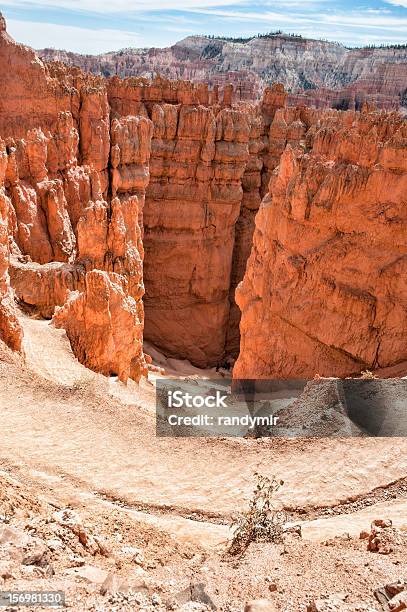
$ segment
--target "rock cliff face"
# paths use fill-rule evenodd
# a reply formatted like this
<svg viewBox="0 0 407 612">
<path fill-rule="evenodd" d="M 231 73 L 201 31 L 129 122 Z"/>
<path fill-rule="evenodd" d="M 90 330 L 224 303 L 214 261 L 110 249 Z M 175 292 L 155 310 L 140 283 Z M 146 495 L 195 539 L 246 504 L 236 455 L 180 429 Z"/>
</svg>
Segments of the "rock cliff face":
<svg viewBox="0 0 407 612">
<path fill-rule="evenodd" d="M 14 350 L 21 350 L 22 331 L 17 319 L 9 284 L 8 266 L 9 264 L 9 247 L 8 222 L 11 206 L 10 201 L 6 194 L 4 187 L 4 181 L 7 162 L 7 156 L 3 140 L 0 143 L 0 339 Z"/>
<path fill-rule="evenodd" d="M 65 328 L 75 354 L 86 366 L 105 374 L 138 380 L 146 369 L 142 346 L 142 335 L 169 356 L 188 359 L 198 366 L 215 366 L 240 355 L 235 371 L 237 376 L 302 376 L 319 374 L 345 374 L 367 368 L 388 367 L 406 358 L 403 273 L 405 251 L 406 127 L 400 115 L 371 112 L 366 102 L 361 113 L 287 106 L 289 98 L 282 84 L 266 88 L 259 103 L 238 101 L 231 85 L 220 88 L 183 81 L 101 78 L 58 63 L 45 64 L 30 50 L 13 42 L 3 28 L 0 32 L 0 68 L 8 84 L 0 101 L 0 233 L 0 337 L 15 349 L 21 348 L 21 335 L 13 298 L 24 308 Z M 249 265 L 237 298 L 243 314 L 239 335 L 240 311 L 235 301 L 235 291 L 244 276 L 249 255 Z"/>
<path fill-rule="evenodd" d="M 59 64 L 44 66 L 31 50 L 18 46 L 4 32 L 0 42 L 0 63 L 16 63 L 17 87 L 10 76 L 9 88 L 0 108 L 0 131 L 7 139 L 5 192 L 11 203 L 7 234 L 12 252 L 9 270 L 12 287 L 22 306 L 50 318 L 58 306 L 55 323 L 65 327 L 76 355 L 86 364 L 105 373 L 117 373 L 125 379 L 132 371 L 137 379 L 144 368 L 140 342 L 144 323 L 141 301 L 144 291 L 142 260 L 146 249 L 145 273 L 147 321 L 144 335 L 170 355 L 187 358 L 199 365 L 216 365 L 224 358 L 230 306 L 234 301 L 230 286 L 236 220 L 239 216 L 243 192 L 242 179 L 248 160 L 251 123 L 257 108 L 232 108 L 232 89 L 226 87 L 219 102 L 217 90 L 182 82 L 105 79 L 86 77 L 77 69 L 70 70 Z M 127 338 L 135 337 L 140 363 L 135 367 L 135 356 L 127 347 L 117 329 L 107 324 L 113 317 L 130 325 Z M 109 349 L 103 354 L 102 324 L 89 325 L 98 310 L 109 329 Z M 103 308 L 96 300 L 95 282 L 105 285 Z M 106 363 L 107 355 L 116 353 L 125 361 Z M 151 174 L 151 179 L 144 211 L 144 195 Z M 94 271 L 108 272 L 110 276 L 95 276 Z M 128 316 L 118 316 L 119 307 Z M 110 273 L 120 274 L 120 281 Z"/>
<path fill-rule="evenodd" d="M 144 279 L 146 290 L 144 301 L 146 314 L 144 336 L 168 355 L 189 360 L 201 367 L 218 365 L 228 356 L 237 357 L 239 350 L 239 330 L 240 312 L 235 303 L 234 292 L 243 275 L 250 250 L 255 215 L 266 189 L 271 171 L 277 166 L 281 152 L 276 152 L 275 135 L 269 131 L 276 110 L 285 106 L 287 95 L 280 84 L 266 90 L 261 105 L 233 104 L 232 88 L 226 88 L 219 102 L 216 91 L 208 91 L 207 87 L 156 79 L 152 85 L 142 80 L 130 79 L 122 81 L 113 78 L 109 84 L 109 100 L 113 116 L 118 117 L 131 111 L 150 118 L 154 126 L 150 164 L 150 182 L 147 189 L 144 216 Z M 289 125 L 296 120 L 295 114 L 286 117 Z"/>
<path fill-rule="evenodd" d="M 71 292 L 66 303 L 61 307 L 57 307 L 54 319 L 56 326 L 65 328 L 75 354 L 82 364 L 107 376 L 115 374 L 124 382 L 130 377 L 137 382 L 147 370 L 145 364 L 140 358 L 142 354 L 143 322 L 142 303 L 129 295 L 126 277 L 117 274 L 93 270 L 86 274 L 84 292 Z"/>
<path fill-rule="evenodd" d="M 75 354 L 95 370 L 117 374 L 125 381 L 130 374 L 139 377 L 145 366 L 142 348 L 143 309 L 141 300 L 144 292 L 142 269 L 143 248 L 138 220 L 142 215 L 153 126 L 148 118 L 134 116 L 111 120 L 106 86 L 102 79 L 85 78 L 78 70 L 69 71 L 59 65 L 45 67 L 30 49 L 15 44 L 4 30 L 0 33 L 0 66 L 8 84 L 0 103 L 0 134 L 7 140 L 2 150 L 2 162 L 1 239 L 2 307 L 8 307 L 7 277 L 22 306 L 47 317 L 52 317 L 56 306 L 62 306 L 68 299 L 69 321 L 59 312 L 58 325 L 65 325 Z M 106 285 L 104 315 L 126 323 L 126 334 L 117 334 L 116 323 L 112 323 L 113 350 L 105 354 L 95 348 L 96 321 L 94 329 L 89 322 L 100 306 L 95 290 L 98 279 Z M 78 344 L 76 334 L 85 312 L 85 330 Z M 2 336 L 10 335 L 2 321 Z M 133 351 L 127 350 L 130 337 L 133 341 Z M 74 299 L 69 296 L 71 291 L 81 292 Z M 112 274 L 103 276 L 94 271 L 104 271 Z M 8 343 L 16 346 L 19 342 L 12 338 Z M 17 324 L 8 316 L 9 327 Z M 11 252 L 9 268 L 7 258 L 8 248 Z"/>
<path fill-rule="evenodd" d="M 203 86 L 196 87 L 184 82 L 170 82 L 158 79 L 151 85 L 139 80 L 120 81 L 113 78 L 109 85 L 109 99 L 113 116 L 118 117 L 130 110 L 150 118 L 154 126 L 150 164 L 150 182 L 147 189 L 143 223 L 145 258 L 144 264 L 145 298 L 145 338 L 159 347 L 168 355 L 189 359 L 198 366 L 218 365 L 224 357 L 230 307 L 230 284 L 236 222 L 239 216 L 243 192 L 242 179 L 249 156 L 250 119 L 255 112 L 254 107 L 241 109 L 232 108 L 231 89 L 226 89 L 219 103 L 216 93 Z"/>
<path fill-rule="evenodd" d="M 274 35 L 237 41 L 196 36 L 188 37 L 167 49 L 127 49 L 97 56 L 83 55 L 48 49 L 39 51 L 40 56 L 47 60 L 58 60 L 79 66 L 84 70 L 98 75 L 127 77 L 136 76 L 151 78 L 157 73 L 168 79 L 186 79 L 196 82 L 202 82 L 221 87 L 232 82 L 237 92 L 237 98 L 243 100 L 257 100 L 265 87 L 275 82 L 281 82 L 290 93 L 289 104 L 294 105 L 301 103 L 320 108 L 331 106 L 341 109 L 355 108 L 360 109 L 365 101 L 389 109 L 407 106 L 407 48 L 372 48 L 348 49 L 339 44 L 284 35 Z"/>
<path fill-rule="evenodd" d="M 405 336 L 407 288 L 405 281 L 407 209 L 407 123 L 398 116 L 379 113 L 330 112 L 324 114 L 315 126 L 310 128 L 301 147 L 287 146 L 271 179 L 269 189 L 257 216 L 253 247 L 244 280 L 237 290 L 237 301 L 242 310 L 240 355 L 234 371 L 235 378 L 311 377 L 317 374 L 343 376 L 369 369 L 389 368 L 407 360 L 407 345 Z"/>
<path fill-rule="evenodd" d="M 162 348 L 169 354 L 192 360 L 196 365 L 205 366 L 220 363 L 225 353 L 225 337 L 229 312 L 229 291 L 236 220 L 239 216 L 242 194 L 241 180 L 248 158 L 249 124 L 245 113 L 228 108 L 222 108 L 156 105 L 153 110 L 154 132 L 150 170 L 151 178 L 146 197 L 145 227 L 144 242 L 146 254 L 145 276 L 146 290 L 145 302 L 146 314 L 145 337 Z"/>
</svg>

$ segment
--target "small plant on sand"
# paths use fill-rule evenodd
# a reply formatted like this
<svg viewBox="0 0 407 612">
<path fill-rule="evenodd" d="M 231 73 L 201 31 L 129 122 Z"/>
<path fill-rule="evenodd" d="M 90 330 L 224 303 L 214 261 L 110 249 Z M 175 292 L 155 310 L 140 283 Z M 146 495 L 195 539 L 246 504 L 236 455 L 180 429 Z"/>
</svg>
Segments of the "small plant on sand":
<svg viewBox="0 0 407 612">
<path fill-rule="evenodd" d="M 283 527 L 287 519 L 285 511 L 277 510 L 273 503 L 273 496 L 285 482 L 254 473 L 257 483 L 247 512 L 237 518 L 236 522 L 232 525 L 233 535 L 228 551 L 229 553 L 234 555 L 241 554 L 245 551 L 251 542 L 271 542 L 278 543 L 282 541 Z"/>
</svg>

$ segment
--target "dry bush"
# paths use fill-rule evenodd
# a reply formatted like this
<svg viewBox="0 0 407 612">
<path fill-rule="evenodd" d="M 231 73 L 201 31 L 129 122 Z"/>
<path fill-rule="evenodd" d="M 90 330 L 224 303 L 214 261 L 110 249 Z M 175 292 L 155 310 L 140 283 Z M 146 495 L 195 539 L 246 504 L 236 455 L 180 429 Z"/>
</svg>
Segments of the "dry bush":
<svg viewBox="0 0 407 612">
<path fill-rule="evenodd" d="M 233 535 L 228 551 L 232 555 L 242 554 L 247 548 L 251 542 L 271 542 L 278 543 L 282 541 L 284 523 L 288 520 L 285 511 L 277 510 L 273 503 L 273 496 L 285 482 L 254 473 L 257 483 L 247 512 L 237 518 L 236 522 L 232 525 Z"/>
</svg>

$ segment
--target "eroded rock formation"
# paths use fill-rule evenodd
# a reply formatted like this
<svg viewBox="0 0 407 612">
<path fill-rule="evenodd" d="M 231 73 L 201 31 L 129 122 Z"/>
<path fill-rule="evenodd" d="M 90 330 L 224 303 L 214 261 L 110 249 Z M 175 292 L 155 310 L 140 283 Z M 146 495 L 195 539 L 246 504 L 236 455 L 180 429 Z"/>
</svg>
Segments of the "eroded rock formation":
<svg viewBox="0 0 407 612">
<path fill-rule="evenodd" d="M 150 182 L 147 188 L 144 216 L 144 247 L 146 254 L 144 265 L 145 297 L 145 337 L 170 356 L 189 359 L 200 367 L 219 365 L 230 354 L 236 357 L 239 349 L 239 325 L 240 313 L 235 304 L 234 289 L 242 278 L 250 248 L 255 214 L 267 184 L 267 175 L 279 161 L 266 158 L 270 148 L 269 129 L 276 110 L 285 105 L 287 95 L 283 87 L 277 85 L 266 91 L 261 105 L 234 103 L 233 87 L 226 87 L 219 101 L 217 90 L 209 91 L 207 86 L 157 79 L 152 84 L 141 79 L 127 79 L 123 81 L 113 77 L 108 84 L 108 95 L 113 117 L 119 118 L 130 112 L 149 117 L 154 126 L 150 164 Z"/>
<path fill-rule="evenodd" d="M 0 33 L 0 65 L 8 85 L 0 102 L 1 170 L 0 175 L 0 265 L 1 335 L 14 349 L 21 346 L 21 335 L 13 305 L 13 292 L 22 307 L 64 326 L 78 359 L 102 373 L 138 379 L 145 370 L 142 334 L 167 355 L 188 360 L 201 367 L 219 365 L 242 352 L 235 370 L 237 376 L 299 376 L 360 371 L 364 368 L 387 367 L 406 358 L 403 336 L 404 316 L 402 277 L 403 258 L 405 187 L 405 123 L 398 114 L 378 114 L 365 103 L 361 113 L 287 106 L 289 97 L 281 84 L 266 89 L 259 104 L 237 101 L 233 86 L 216 87 L 180 81 L 93 77 L 58 63 L 43 64 L 30 49 L 15 44 L 3 29 Z M 241 344 L 239 331 L 240 311 L 235 302 L 235 289 L 243 279 L 251 249 L 250 265 L 238 296 L 243 312 Z"/>
<path fill-rule="evenodd" d="M 344 376 L 368 369 L 388 368 L 407 360 L 407 344 L 405 335 L 407 288 L 405 282 L 407 207 L 407 124 L 397 114 L 347 112 L 330 114 L 309 130 L 304 148 L 287 146 L 271 179 L 269 189 L 257 216 L 253 247 L 244 280 L 237 292 L 237 301 L 242 310 L 240 355 L 234 371 L 235 378 L 312 377 L 317 373 L 329 376 Z"/>
<path fill-rule="evenodd" d="M 147 117 L 124 116 L 111 121 L 106 85 L 103 80 L 85 77 L 77 70 L 70 71 L 60 65 L 44 66 L 31 49 L 15 44 L 3 29 L 0 33 L 0 65 L 8 86 L 0 102 L 0 134 L 7 139 L 2 151 L 2 167 L 0 184 L 4 184 L 1 203 L 1 292 L 3 309 L 10 305 L 6 284 L 9 273 L 12 288 L 22 306 L 51 319 L 56 307 L 68 303 L 57 316 L 58 325 L 65 325 L 74 351 L 79 359 L 94 369 L 107 374 L 116 373 L 125 381 L 129 375 L 138 379 L 145 368 L 142 346 L 143 311 L 142 298 L 144 291 L 142 267 L 143 249 L 139 221 L 142 217 L 153 126 Z M 103 320 L 107 324 L 104 336 L 96 317 L 95 289 L 98 281 L 106 287 Z M 1 319 L 2 335 L 10 345 L 16 344 L 5 329 L 4 319 L 14 326 L 11 316 Z M 79 343 L 74 331 L 81 328 L 81 316 L 85 330 Z M 124 325 L 120 334 L 117 327 L 120 322 Z M 109 328 L 108 317 L 114 318 Z M 69 320 L 62 314 L 69 311 Z M 8 263 L 8 248 L 12 255 Z"/>
<path fill-rule="evenodd" d="M 87 273 L 85 279 L 85 287 L 83 292 L 71 292 L 66 303 L 57 309 L 53 319 L 57 327 L 63 327 L 66 331 L 74 352 L 81 363 L 90 368 L 107 376 L 116 375 L 125 383 L 129 377 L 137 381 L 146 373 L 146 366 L 140 358 L 142 354 L 143 322 L 142 302 L 129 295 L 126 278 L 121 275 L 95 270 Z"/>
<path fill-rule="evenodd" d="M 305 104 L 319 108 L 360 109 L 365 101 L 376 104 L 380 108 L 394 109 L 400 106 L 407 107 L 407 49 L 405 45 L 383 48 L 347 48 L 337 43 L 280 34 L 242 39 L 215 39 L 203 36 L 189 36 L 169 48 L 159 49 L 128 49 L 96 56 L 78 54 L 50 49 L 39 50 L 40 56 L 47 60 L 57 60 L 81 67 L 85 71 L 104 76 L 117 75 L 123 78 L 138 76 L 151 78 L 158 73 L 168 79 L 187 79 L 197 83 L 202 82 L 222 88 L 230 82 L 235 86 L 237 100 L 258 100 L 264 88 L 275 82 L 281 82 L 290 93 L 289 105 Z"/>
<path fill-rule="evenodd" d="M 151 179 L 147 192 L 146 202 L 144 243 L 146 252 L 145 279 L 147 291 L 145 299 L 146 317 L 145 336 L 170 354 L 189 359 L 201 367 L 221 363 L 225 350 L 225 337 L 229 313 L 229 291 L 234 241 L 234 228 L 239 215 L 242 196 L 241 180 L 248 158 L 249 125 L 245 113 L 227 108 L 217 109 L 198 107 L 156 105 L 152 111 L 155 128 L 150 169 Z"/>
<path fill-rule="evenodd" d="M 10 202 L 5 192 L 4 185 L 5 172 L 7 163 L 7 156 L 3 140 L 0 143 L 0 339 L 14 350 L 21 350 L 22 331 L 17 319 L 9 284 L 8 266 L 9 264 L 9 249 L 8 220 L 10 212 Z"/>
</svg>

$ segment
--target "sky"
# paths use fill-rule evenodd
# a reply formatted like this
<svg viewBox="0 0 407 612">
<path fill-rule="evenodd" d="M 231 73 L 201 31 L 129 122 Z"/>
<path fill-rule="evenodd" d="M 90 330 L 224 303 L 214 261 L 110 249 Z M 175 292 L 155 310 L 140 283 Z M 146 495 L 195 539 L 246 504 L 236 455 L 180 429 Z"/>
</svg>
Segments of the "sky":
<svg viewBox="0 0 407 612">
<path fill-rule="evenodd" d="M 9 32 L 16 40 L 38 49 L 48 47 L 84 53 L 96 54 L 129 47 L 163 47 L 168 46 L 190 35 L 211 34 L 222 36 L 247 37 L 260 33 L 279 30 L 315 38 L 322 38 L 340 42 L 348 46 L 362 46 L 368 44 L 390 44 L 407 42 L 407 0 L 0 0 L 0 9 L 6 18 Z"/>
</svg>

